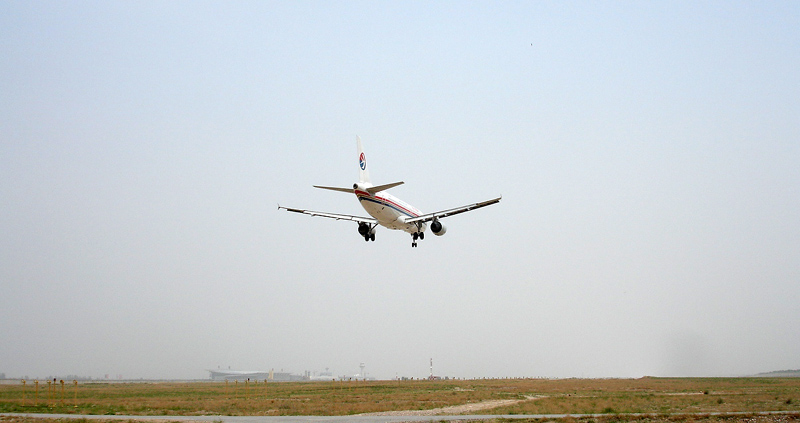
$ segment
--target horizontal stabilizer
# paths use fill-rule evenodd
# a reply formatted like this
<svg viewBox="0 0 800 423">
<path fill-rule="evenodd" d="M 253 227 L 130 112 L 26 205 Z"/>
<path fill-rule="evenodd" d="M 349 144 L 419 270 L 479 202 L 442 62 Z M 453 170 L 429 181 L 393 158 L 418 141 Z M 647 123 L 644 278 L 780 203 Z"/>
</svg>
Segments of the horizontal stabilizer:
<svg viewBox="0 0 800 423">
<path fill-rule="evenodd" d="M 354 189 L 352 188 L 329 187 L 325 186 L 318 186 L 314 185 L 315 188 L 325 189 L 330 190 L 344 192 L 352 194 L 354 193 Z"/>
<path fill-rule="evenodd" d="M 374 195 L 376 193 L 405 183 L 401 181 L 399 182 L 398 182 L 382 185 L 371 187 L 366 188 L 366 189 L 369 193 Z"/>
</svg>

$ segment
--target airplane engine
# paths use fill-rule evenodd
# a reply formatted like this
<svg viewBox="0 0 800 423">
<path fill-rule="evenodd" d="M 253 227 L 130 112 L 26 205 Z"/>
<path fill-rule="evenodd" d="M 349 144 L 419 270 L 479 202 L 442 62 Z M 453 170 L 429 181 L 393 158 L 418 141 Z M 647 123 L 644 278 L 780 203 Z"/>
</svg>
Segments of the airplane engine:
<svg viewBox="0 0 800 423">
<path fill-rule="evenodd" d="M 430 227 L 431 231 L 437 236 L 441 236 L 445 234 L 446 232 L 446 227 L 437 220 L 435 220 L 431 223 Z"/>
</svg>

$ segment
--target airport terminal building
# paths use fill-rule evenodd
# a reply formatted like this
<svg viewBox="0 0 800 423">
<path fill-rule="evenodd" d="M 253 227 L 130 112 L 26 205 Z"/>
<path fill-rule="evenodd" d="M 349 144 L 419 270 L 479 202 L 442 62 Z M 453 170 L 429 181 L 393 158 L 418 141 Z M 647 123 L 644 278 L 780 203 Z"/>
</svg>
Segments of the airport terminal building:
<svg viewBox="0 0 800 423">
<path fill-rule="evenodd" d="M 256 381 L 261 381 L 265 380 L 279 382 L 299 381 L 308 380 L 305 376 L 288 373 L 269 371 L 248 371 L 226 370 L 221 370 L 208 370 L 210 373 L 210 378 L 213 380 L 236 380 L 243 381 L 247 380 Z"/>
</svg>

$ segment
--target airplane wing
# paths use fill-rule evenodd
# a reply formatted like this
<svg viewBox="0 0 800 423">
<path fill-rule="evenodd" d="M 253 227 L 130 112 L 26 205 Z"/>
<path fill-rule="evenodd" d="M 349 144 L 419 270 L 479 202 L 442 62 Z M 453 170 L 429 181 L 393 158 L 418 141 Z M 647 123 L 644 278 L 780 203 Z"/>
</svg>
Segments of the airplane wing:
<svg viewBox="0 0 800 423">
<path fill-rule="evenodd" d="M 278 210 L 283 209 L 288 211 L 293 212 L 314 216 L 324 217 L 331 218 L 337 220 L 348 220 L 358 222 L 362 222 L 370 224 L 378 224 L 377 220 L 373 218 L 363 217 L 350 215 L 321 212 L 299 209 L 284 207 L 278 205 Z"/>
<path fill-rule="evenodd" d="M 447 210 L 421 215 L 410 219 L 406 219 L 404 223 L 426 222 L 466 212 L 487 206 L 494 204 L 499 203 L 502 197 L 500 197 L 493 199 Z"/>
</svg>

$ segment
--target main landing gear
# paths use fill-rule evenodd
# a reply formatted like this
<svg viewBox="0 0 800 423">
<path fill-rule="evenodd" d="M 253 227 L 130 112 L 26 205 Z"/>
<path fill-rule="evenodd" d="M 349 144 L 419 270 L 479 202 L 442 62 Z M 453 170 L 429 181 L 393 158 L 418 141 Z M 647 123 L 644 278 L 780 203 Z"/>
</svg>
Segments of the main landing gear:
<svg viewBox="0 0 800 423">
<path fill-rule="evenodd" d="M 360 222 L 358 228 L 358 232 L 367 242 L 371 241 L 375 241 L 375 231 L 374 229 L 377 224 L 373 225 L 364 222 Z"/>
<path fill-rule="evenodd" d="M 415 247 L 417 247 L 417 240 L 423 240 L 424 238 L 424 232 L 415 232 L 417 233 L 412 233 L 412 248 Z"/>
</svg>

